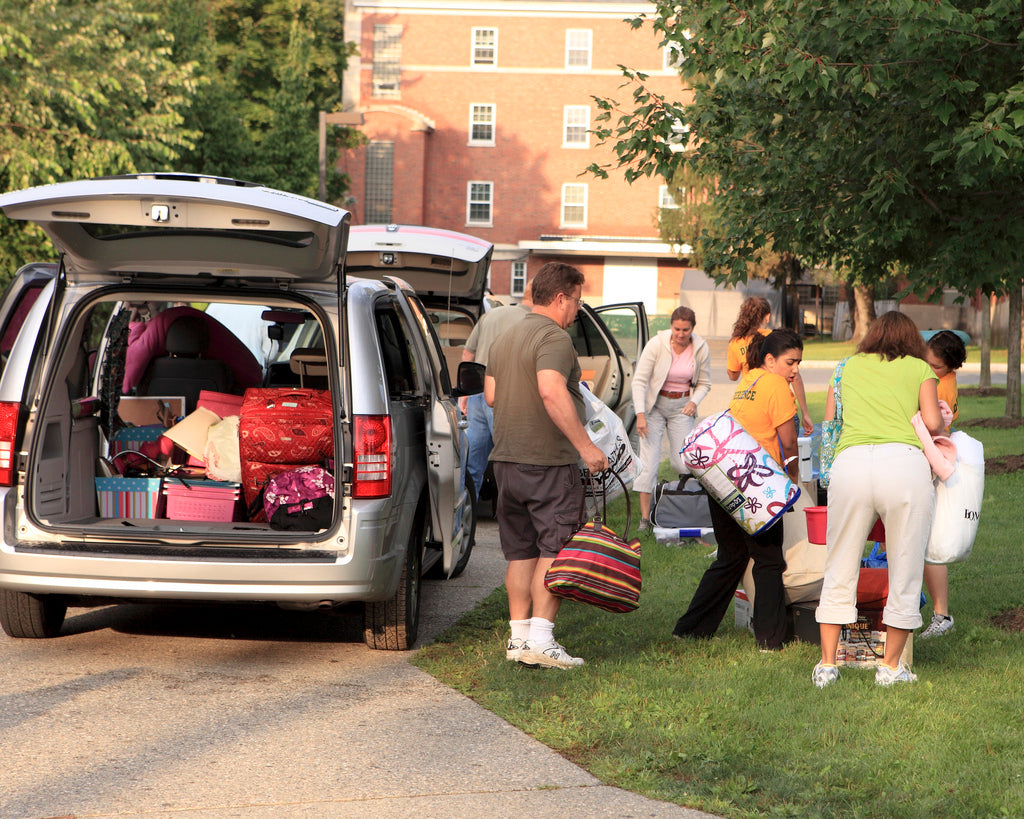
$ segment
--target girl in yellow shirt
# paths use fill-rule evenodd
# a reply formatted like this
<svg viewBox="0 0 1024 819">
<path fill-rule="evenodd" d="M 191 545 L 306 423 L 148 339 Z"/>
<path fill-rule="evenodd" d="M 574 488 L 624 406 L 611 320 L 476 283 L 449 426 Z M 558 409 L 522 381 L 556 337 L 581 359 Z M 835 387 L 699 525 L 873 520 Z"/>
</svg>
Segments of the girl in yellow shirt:
<svg viewBox="0 0 1024 819">
<path fill-rule="evenodd" d="M 727 350 L 727 375 L 731 381 L 736 381 L 748 371 L 747 358 L 747 351 L 753 339 L 758 335 L 766 336 L 772 331 L 767 327 L 771 314 L 770 303 L 762 297 L 748 297 L 742 304 L 733 327 Z M 809 414 L 802 377 L 798 373 L 791 383 L 791 388 L 798 404 L 802 428 L 805 435 L 812 435 L 814 426 Z"/>
<path fill-rule="evenodd" d="M 938 400 L 945 402 L 953 415 L 951 423 L 958 418 L 958 392 L 956 372 L 963 364 L 966 358 L 966 348 L 957 334 L 946 329 L 933 335 L 928 342 L 926 360 L 939 380 L 937 387 Z M 946 634 L 954 629 L 954 619 L 949 613 L 948 571 L 947 565 L 925 563 L 923 578 L 933 605 L 933 616 L 931 622 L 920 634 L 920 639 L 928 639 Z M 951 432 L 948 425 L 943 431 L 947 435 Z"/>
<path fill-rule="evenodd" d="M 751 619 L 755 638 L 762 651 L 779 650 L 786 636 L 785 593 L 782 577 L 786 565 L 783 553 L 783 523 L 781 519 L 769 528 L 755 536 L 748 534 L 718 502 L 709 497 L 709 506 L 718 548 L 716 559 L 704 574 L 686 612 L 677 622 L 672 636 L 702 638 L 711 637 L 719 626 L 750 560 L 754 561 L 753 576 L 757 590 Z M 775 330 L 767 336 L 755 335 L 747 351 L 748 371 L 741 382 L 729 407 L 730 412 L 743 427 L 780 465 L 785 467 L 794 481 L 798 480 L 797 437 L 794 422 L 796 406 L 790 386 L 797 375 L 802 357 L 802 341 L 792 330 Z"/>
</svg>

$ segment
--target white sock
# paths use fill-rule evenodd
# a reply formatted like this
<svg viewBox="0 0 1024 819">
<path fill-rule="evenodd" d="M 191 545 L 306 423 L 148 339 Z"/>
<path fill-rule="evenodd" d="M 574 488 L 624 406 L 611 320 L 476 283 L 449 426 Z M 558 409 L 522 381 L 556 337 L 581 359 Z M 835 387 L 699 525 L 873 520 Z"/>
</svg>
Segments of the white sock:
<svg viewBox="0 0 1024 819">
<path fill-rule="evenodd" d="M 529 636 L 531 622 L 528 618 L 527 620 L 510 620 L 511 636 L 511 640 L 527 640 Z"/>
<path fill-rule="evenodd" d="M 531 646 L 544 645 L 553 641 L 553 634 L 554 622 L 538 617 L 532 617 L 530 623 L 528 642 Z"/>
</svg>

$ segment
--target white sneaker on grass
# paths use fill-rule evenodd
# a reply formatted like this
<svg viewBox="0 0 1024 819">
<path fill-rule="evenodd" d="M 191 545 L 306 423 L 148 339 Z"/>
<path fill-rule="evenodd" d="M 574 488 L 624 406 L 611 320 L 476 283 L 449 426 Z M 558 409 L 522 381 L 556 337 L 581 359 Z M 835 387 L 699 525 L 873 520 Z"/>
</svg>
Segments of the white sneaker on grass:
<svg viewBox="0 0 1024 819">
<path fill-rule="evenodd" d="M 876 669 L 875 685 L 888 686 L 899 683 L 912 683 L 917 681 L 917 675 L 911 672 L 909 668 L 902 662 L 894 669 L 879 663 Z"/>
<path fill-rule="evenodd" d="M 546 644 L 534 646 L 526 644 L 519 659 L 520 663 L 533 667 L 541 667 L 567 669 L 575 668 L 584 665 L 584 659 L 570 656 L 563 646 L 553 640 Z"/>
<path fill-rule="evenodd" d="M 812 682 L 819 688 L 823 688 L 835 682 L 840 676 L 840 672 L 838 667 L 834 665 L 825 665 L 820 662 L 817 663 L 812 671 Z"/>
<path fill-rule="evenodd" d="M 525 639 L 521 638 L 510 638 L 506 647 L 506 660 L 518 662 L 527 644 Z"/>
<path fill-rule="evenodd" d="M 924 631 L 919 635 L 919 639 L 928 639 L 946 634 L 953 630 L 954 626 L 953 616 L 938 614 L 933 614 L 933 616 L 930 623 Z"/>
</svg>

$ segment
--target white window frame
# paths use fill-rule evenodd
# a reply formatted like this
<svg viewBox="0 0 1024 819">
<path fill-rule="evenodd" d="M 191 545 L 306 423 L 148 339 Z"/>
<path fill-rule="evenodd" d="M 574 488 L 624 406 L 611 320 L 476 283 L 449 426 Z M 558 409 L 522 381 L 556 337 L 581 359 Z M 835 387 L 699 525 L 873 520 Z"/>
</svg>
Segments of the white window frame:
<svg viewBox="0 0 1024 819">
<path fill-rule="evenodd" d="M 385 24 L 376 24 L 374 28 L 374 53 L 371 68 L 372 96 L 376 98 L 397 99 L 401 98 L 401 52 L 403 27 L 399 25 Z M 397 45 L 392 45 L 391 51 L 384 53 L 378 53 L 383 43 L 390 39 L 397 41 Z"/>
<path fill-rule="evenodd" d="M 580 148 L 585 149 L 590 147 L 590 121 L 591 111 L 589 106 L 567 105 L 563 107 L 563 148 Z M 577 137 L 577 133 L 582 125 L 583 130 L 581 136 Z"/>
<path fill-rule="evenodd" d="M 560 226 L 564 228 L 587 228 L 589 187 L 584 183 L 564 183 L 561 189 Z M 582 215 L 578 221 L 570 221 L 567 217 L 570 209 L 579 210 Z"/>
<path fill-rule="evenodd" d="M 496 130 L 496 105 L 489 103 L 470 103 L 469 110 L 469 120 L 468 145 L 475 146 L 494 146 Z M 482 126 L 490 125 L 490 138 L 484 138 L 474 137 L 474 129 L 478 124 Z M 478 118 L 483 116 L 489 112 L 489 120 Z"/>
<path fill-rule="evenodd" d="M 566 34 L 565 57 L 565 68 L 569 71 L 587 71 L 591 69 L 593 44 L 593 31 L 589 29 L 567 29 Z M 580 59 L 585 55 L 585 60 Z"/>
<path fill-rule="evenodd" d="M 664 209 L 677 209 L 679 206 L 670 192 L 668 185 L 661 185 L 659 188 L 659 208 Z"/>
<path fill-rule="evenodd" d="M 466 224 L 474 226 L 485 226 L 489 227 L 493 225 L 494 191 L 493 181 L 471 180 L 467 182 L 466 195 Z M 487 207 L 487 219 L 473 218 L 473 205 L 479 206 L 485 203 Z M 480 197 L 486 192 L 486 199 Z"/>
<path fill-rule="evenodd" d="M 514 261 L 511 266 L 510 295 L 514 297 L 523 297 L 525 294 L 527 279 L 527 263 L 524 261 Z"/>
<path fill-rule="evenodd" d="M 662 71 L 669 73 L 675 73 L 685 60 L 685 56 L 676 44 L 670 44 L 663 49 L 663 60 Z"/>
<path fill-rule="evenodd" d="M 499 32 L 496 27 L 473 27 L 471 35 L 471 44 L 470 65 L 475 68 L 496 68 L 498 59 L 498 36 Z M 484 55 L 488 49 L 492 53 L 489 61 Z M 485 40 L 491 34 L 494 42 L 489 43 Z"/>
</svg>

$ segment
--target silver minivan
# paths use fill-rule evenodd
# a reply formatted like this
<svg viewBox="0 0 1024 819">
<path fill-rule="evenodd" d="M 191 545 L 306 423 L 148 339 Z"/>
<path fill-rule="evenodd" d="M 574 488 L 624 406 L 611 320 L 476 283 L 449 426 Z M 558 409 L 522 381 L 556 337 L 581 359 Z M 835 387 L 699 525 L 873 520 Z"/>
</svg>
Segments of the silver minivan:
<svg viewBox="0 0 1024 819">
<path fill-rule="evenodd" d="M 287 608 L 329 610 L 352 601 L 364 604 L 364 641 L 373 648 L 407 649 L 416 641 L 422 576 L 427 572 L 450 578 L 464 570 L 472 549 L 476 521 L 472 487 L 467 485 L 465 433 L 455 400 L 481 388 L 480 367 L 464 366 L 454 374 L 462 389 L 455 388 L 433 322 L 413 288 L 395 276 L 364 280 L 345 275 L 349 214 L 325 203 L 235 180 L 177 174 L 142 174 L 51 185 L 0 195 L 0 207 L 8 218 L 36 222 L 60 252 L 58 265 L 40 267 L 48 282 L 24 313 L 0 380 L 0 498 L 5 526 L 0 552 L 0 624 L 11 637 L 42 638 L 59 634 L 67 608 L 130 601 L 265 603 Z M 123 377 L 132 309 L 183 304 L 222 317 L 231 333 L 249 344 L 262 372 L 259 389 L 312 388 L 329 392 L 333 416 L 333 450 L 325 460 L 336 482 L 331 520 L 316 531 L 283 531 L 247 512 L 213 520 L 198 510 L 163 516 L 157 503 L 109 507 L 98 490 L 129 407 L 157 397 L 142 383 L 126 394 Z M 189 483 L 165 468 L 159 480 L 151 471 L 137 486 Z"/>
</svg>

